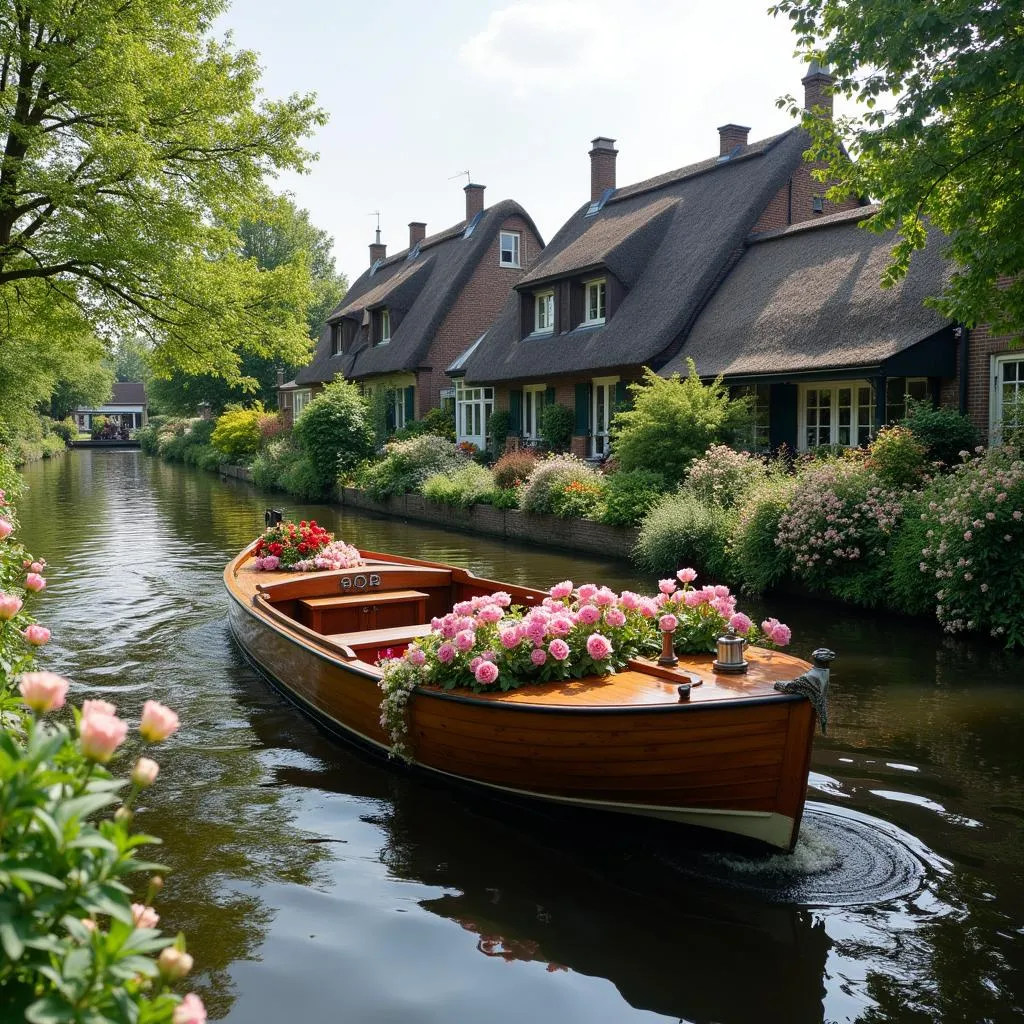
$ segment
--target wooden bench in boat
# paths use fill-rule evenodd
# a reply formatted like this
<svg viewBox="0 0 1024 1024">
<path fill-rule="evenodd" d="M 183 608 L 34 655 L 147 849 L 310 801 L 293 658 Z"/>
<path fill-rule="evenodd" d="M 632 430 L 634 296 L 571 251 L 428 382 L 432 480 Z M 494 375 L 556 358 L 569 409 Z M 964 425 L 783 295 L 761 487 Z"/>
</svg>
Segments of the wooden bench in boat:
<svg viewBox="0 0 1024 1024">
<path fill-rule="evenodd" d="M 432 628 L 428 623 L 327 635 L 325 639 L 338 646 L 353 651 L 359 656 L 367 651 L 375 655 L 378 650 L 393 645 L 404 645 L 408 642 L 430 635 Z M 369 659 L 372 662 L 376 660 L 375 656 Z"/>
<path fill-rule="evenodd" d="M 426 619 L 426 603 L 429 595 L 421 591 L 409 590 L 394 590 L 299 599 L 298 604 L 301 622 L 318 633 L 327 635 L 363 632 L 372 630 L 419 625 Z"/>
</svg>

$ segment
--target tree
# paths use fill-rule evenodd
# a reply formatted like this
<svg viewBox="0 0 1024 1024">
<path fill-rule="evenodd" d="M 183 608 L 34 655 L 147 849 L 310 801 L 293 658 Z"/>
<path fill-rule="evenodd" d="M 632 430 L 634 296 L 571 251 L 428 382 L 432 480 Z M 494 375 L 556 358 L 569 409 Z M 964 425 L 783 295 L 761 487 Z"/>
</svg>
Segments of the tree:
<svg viewBox="0 0 1024 1024">
<path fill-rule="evenodd" d="M 148 382 L 151 376 L 149 364 L 150 351 L 144 340 L 139 337 L 125 336 L 117 339 L 109 356 L 107 362 L 118 381 L 139 381 Z"/>
<path fill-rule="evenodd" d="M 92 0 L 88 3 L 52 3 L 47 0 L 0 0 L 0 351 L 3 360 L 29 320 L 48 338 L 70 317 L 102 336 L 141 334 L 151 341 L 154 370 L 216 373 L 237 380 L 242 351 L 290 361 L 302 360 L 308 346 L 304 312 L 310 301 L 308 271 L 294 262 L 266 271 L 238 251 L 238 229 L 244 219 L 256 219 L 270 195 L 265 178 L 281 170 L 303 171 L 311 157 L 299 142 L 326 119 L 311 96 L 294 95 L 283 101 L 260 100 L 258 56 L 213 39 L 208 27 L 227 7 L 225 0 Z"/>
<path fill-rule="evenodd" d="M 104 363 L 87 360 L 77 364 L 68 364 L 64 366 L 59 377 L 55 383 L 50 398 L 50 414 L 53 419 L 61 420 L 72 414 L 77 407 L 96 408 L 105 404 L 111 398 L 114 379 L 114 374 Z"/>
<path fill-rule="evenodd" d="M 769 12 L 791 19 L 801 55 L 830 67 L 835 77 L 833 92 L 853 99 L 864 108 L 857 115 L 828 120 L 802 111 L 803 122 L 814 140 L 808 157 L 822 162 L 819 180 L 835 182 L 828 194 L 837 200 L 852 194 L 876 196 L 881 207 L 867 225 L 878 233 L 896 228 L 899 238 L 881 284 L 887 287 L 905 275 L 914 252 L 924 246 L 929 223 L 951 236 L 948 253 L 956 268 L 950 285 L 933 303 L 947 315 L 970 326 L 989 322 L 997 332 L 1024 336 L 1024 9 L 1017 0 L 987 0 L 983 3 L 922 3 L 911 0 L 780 0 Z M 790 96 L 779 102 L 800 113 Z"/>
</svg>

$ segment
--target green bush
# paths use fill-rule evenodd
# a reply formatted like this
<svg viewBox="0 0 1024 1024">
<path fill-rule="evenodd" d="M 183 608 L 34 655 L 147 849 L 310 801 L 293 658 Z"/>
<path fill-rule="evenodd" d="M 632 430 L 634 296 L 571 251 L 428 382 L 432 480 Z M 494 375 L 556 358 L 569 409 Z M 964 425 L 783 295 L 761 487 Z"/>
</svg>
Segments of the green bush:
<svg viewBox="0 0 1024 1024">
<path fill-rule="evenodd" d="M 639 523 L 647 512 L 658 502 L 665 492 L 665 480 L 663 475 L 654 471 L 642 470 L 621 470 L 606 477 L 605 504 L 601 520 L 612 525 L 630 526 Z"/>
<path fill-rule="evenodd" d="M 633 558 L 641 568 L 657 575 L 669 575 L 684 566 L 693 566 L 705 576 L 719 581 L 732 578 L 728 549 L 735 514 L 719 506 L 703 504 L 692 492 L 682 491 L 662 497 L 643 518 Z"/>
<path fill-rule="evenodd" d="M 506 410 L 493 412 L 488 422 L 488 427 L 494 452 L 500 456 L 504 453 L 507 440 L 511 427 L 511 420 L 510 413 Z"/>
<path fill-rule="evenodd" d="M 504 489 L 513 488 L 523 483 L 529 476 L 539 458 L 538 454 L 532 449 L 521 449 L 504 453 L 492 467 L 496 486 Z"/>
<path fill-rule="evenodd" d="M 555 486 L 550 493 L 550 505 L 552 514 L 562 518 L 600 519 L 604 510 L 604 497 L 606 486 L 604 479 L 598 475 L 594 481 L 574 480 Z"/>
<path fill-rule="evenodd" d="M 261 421 L 266 415 L 261 403 L 257 403 L 254 407 L 246 409 L 235 405 L 229 406 L 217 420 L 211 435 L 211 444 L 227 461 L 237 464 L 247 464 L 258 451 L 263 441 L 263 433 L 261 429 Z"/>
<path fill-rule="evenodd" d="M 940 586 L 933 573 L 925 570 L 926 564 L 923 560 L 923 552 L 929 545 L 929 516 L 922 516 L 926 509 L 920 492 L 914 492 L 907 496 L 904 507 L 904 516 L 891 545 L 888 562 L 889 605 L 900 612 L 911 615 L 934 614 L 936 603 L 935 595 Z"/>
<path fill-rule="evenodd" d="M 961 462 L 960 451 L 972 452 L 981 442 L 980 434 L 970 419 L 949 408 L 932 406 L 930 402 L 908 400 L 908 415 L 900 424 L 908 428 L 925 447 L 927 460 L 941 462 L 949 468 Z"/>
<path fill-rule="evenodd" d="M 684 487 L 690 490 L 705 504 L 715 504 L 730 508 L 737 506 L 752 489 L 766 479 L 768 470 L 763 460 L 744 451 L 736 451 L 724 445 L 712 445 L 703 456 L 691 463 Z"/>
<path fill-rule="evenodd" d="M 453 473 L 465 465 L 466 459 L 457 453 L 453 444 L 442 437 L 430 434 L 402 441 L 389 442 L 385 447 L 385 455 L 380 461 L 362 466 L 356 475 L 356 483 L 367 490 L 377 501 L 392 496 L 420 490 L 427 478 L 439 473 Z"/>
<path fill-rule="evenodd" d="M 151 455 L 157 455 L 158 451 L 159 439 L 158 426 L 151 421 L 147 426 L 139 430 L 136 436 L 140 444 L 141 451 Z"/>
<path fill-rule="evenodd" d="M 329 384 L 305 408 L 294 425 L 294 435 L 298 445 L 308 457 L 319 480 L 319 495 L 324 495 L 334 486 L 340 473 L 353 469 L 372 455 L 374 448 L 374 430 L 368 403 L 355 384 L 340 379 Z"/>
<path fill-rule="evenodd" d="M 549 449 L 556 451 L 564 451 L 568 449 L 572 440 L 575 422 L 575 416 L 574 411 L 565 406 L 557 404 L 547 406 L 542 410 L 539 431 L 541 439 Z"/>
<path fill-rule="evenodd" d="M 70 446 L 73 441 L 78 437 L 78 428 L 74 420 L 70 417 L 63 420 L 51 421 L 49 425 L 50 431 L 61 439 L 66 446 Z"/>
<path fill-rule="evenodd" d="M 561 491 L 568 483 L 579 482 L 587 485 L 600 481 L 599 474 L 590 466 L 581 460 L 571 455 L 551 455 L 536 462 L 522 488 L 520 496 L 520 509 L 533 514 L 549 514 L 553 512 L 552 499 L 555 491 Z"/>
<path fill-rule="evenodd" d="M 882 428 L 869 447 L 868 465 L 874 470 L 883 486 L 896 489 L 913 487 L 919 482 L 925 471 L 926 446 L 918 440 L 909 428 L 897 425 Z"/>
<path fill-rule="evenodd" d="M 269 490 L 282 488 L 282 477 L 291 467 L 302 458 L 302 453 L 296 448 L 291 434 L 286 434 L 271 442 L 257 454 L 252 463 L 251 469 L 254 485 Z"/>
<path fill-rule="evenodd" d="M 441 408 L 431 408 L 419 422 L 426 428 L 424 432 L 443 437 L 454 443 L 456 436 L 454 407 L 445 410 Z"/>
<path fill-rule="evenodd" d="M 746 495 L 739 507 L 730 542 L 730 550 L 734 578 L 747 592 L 760 593 L 780 583 L 790 572 L 792 558 L 790 553 L 776 543 L 780 520 L 788 510 L 797 482 L 795 478 L 774 472 L 755 485 Z"/>
<path fill-rule="evenodd" d="M 727 442 L 744 429 L 750 418 L 749 401 L 745 399 L 731 399 L 720 378 L 708 385 L 703 384 L 690 361 L 688 375 L 684 380 L 676 373 L 666 380 L 645 367 L 643 382 L 629 385 L 633 398 L 633 408 L 617 412 L 612 423 L 612 452 L 623 470 L 653 469 L 663 474 L 672 485 L 681 481 L 694 460 L 699 458 L 715 443 Z"/>
<path fill-rule="evenodd" d="M 519 488 L 503 488 L 497 487 L 488 494 L 481 497 L 481 502 L 489 504 L 498 509 L 519 509 Z"/>
<path fill-rule="evenodd" d="M 494 480 L 490 471 L 473 462 L 469 462 L 453 473 L 437 473 L 427 478 L 421 489 L 425 498 L 436 503 L 466 508 L 480 501 L 482 497 L 491 493 L 494 487 Z"/>
<path fill-rule="evenodd" d="M 301 500 L 316 500 L 324 497 L 324 485 L 323 476 L 307 453 L 294 452 L 291 457 L 282 467 L 278 477 L 278 487 Z"/>
</svg>

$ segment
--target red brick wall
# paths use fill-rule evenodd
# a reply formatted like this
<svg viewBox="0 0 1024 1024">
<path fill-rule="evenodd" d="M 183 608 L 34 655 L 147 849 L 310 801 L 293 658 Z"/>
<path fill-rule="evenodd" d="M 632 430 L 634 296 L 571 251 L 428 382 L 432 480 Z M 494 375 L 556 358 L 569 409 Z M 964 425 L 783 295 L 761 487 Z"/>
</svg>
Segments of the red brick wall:
<svg viewBox="0 0 1024 1024">
<path fill-rule="evenodd" d="M 439 328 L 424 360 L 424 368 L 417 371 L 416 415 L 419 419 L 430 409 L 440 406 L 440 390 L 453 386 L 444 370 L 489 327 L 504 305 L 512 288 L 537 259 L 542 250 L 540 241 L 525 220 L 518 216 L 511 216 L 502 223 L 501 229 L 520 231 L 520 269 L 503 268 L 499 263 L 499 233 L 494 239 Z"/>
<path fill-rule="evenodd" d="M 993 374 L 991 356 L 1011 351 L 1011 335 L 992 336 L 987 326 L 981 326 L 970 330 L 969 353 L 969 375 L 967 401 L 967 411 L 971 419 L 987 439 L 990 423 L 990 400 Z M 958 379 L 953 382 L 956 387 L 958 396 L 959 383 Z M 950 403 L 955 406 L 957 399 Z M 942 398 L 945 402 L 945 391 Z"/>
<path fill-rule="evenodd" d="M 752 230 L 755 233 L 777 229 L 833 213 L 855 208 L 861 204 L 853 198 L 838 204 L 825 200 L 823 212 L 819 214 L 813 212 L 812 203 L 814 196 L 823 194 L 828 185 L 812 178 L 811 173 L 816 164 L 802 164 L 795 171 L 789 180 L 770 201 Z"/>
</svg>

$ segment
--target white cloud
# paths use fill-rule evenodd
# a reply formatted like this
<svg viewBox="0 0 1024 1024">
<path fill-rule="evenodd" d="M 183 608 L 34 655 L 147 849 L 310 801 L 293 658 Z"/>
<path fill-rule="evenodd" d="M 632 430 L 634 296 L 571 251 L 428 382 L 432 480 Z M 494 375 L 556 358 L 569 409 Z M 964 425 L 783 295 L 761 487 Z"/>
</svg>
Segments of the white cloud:
<svg viewBox="0 0 1024 1024">
<path fill-rule="evenodd" d="M 485 27 L 466 41 L 460 49 L 460 57 L 473 73 L 520 96 L 543 90 L 593 87 L 594 82 L 621 78 L 632 64 L 622 39 L 622 28 L 614 8 L 600 3 L 575 0 L 556 0 L 549 2 L 519 1 L 492 13 Z"/>
</svg>

